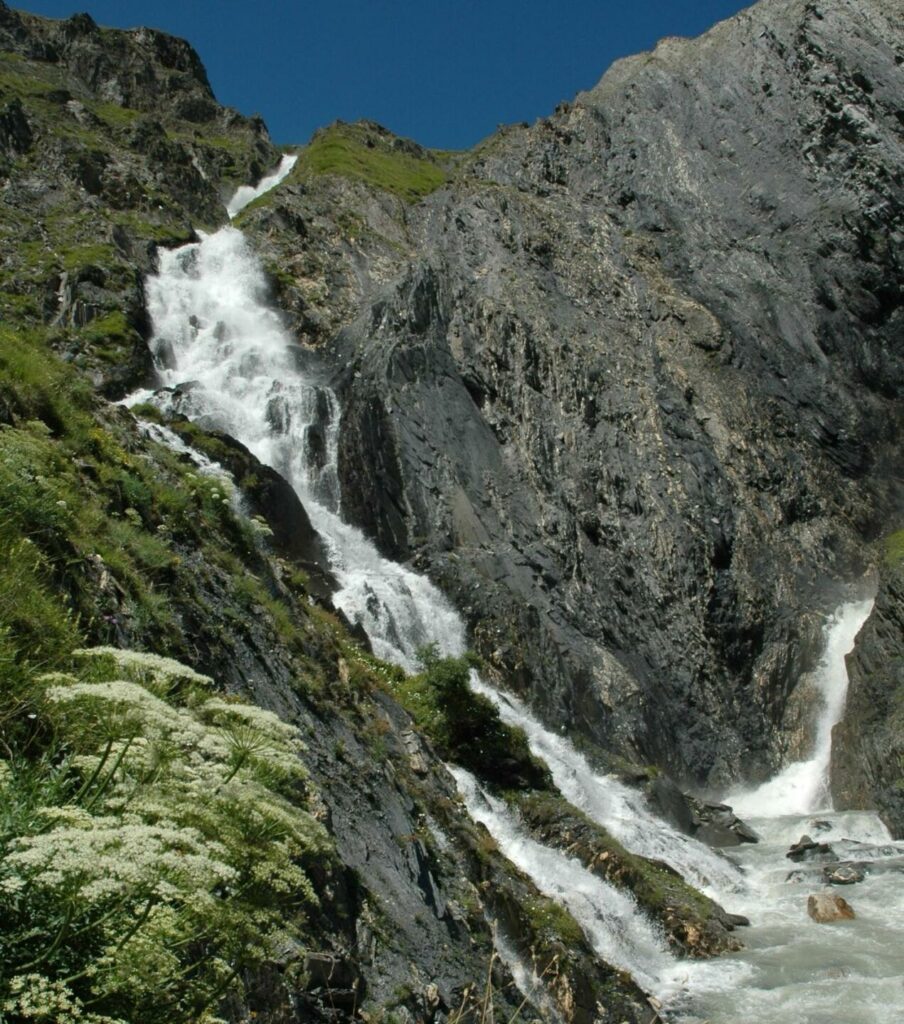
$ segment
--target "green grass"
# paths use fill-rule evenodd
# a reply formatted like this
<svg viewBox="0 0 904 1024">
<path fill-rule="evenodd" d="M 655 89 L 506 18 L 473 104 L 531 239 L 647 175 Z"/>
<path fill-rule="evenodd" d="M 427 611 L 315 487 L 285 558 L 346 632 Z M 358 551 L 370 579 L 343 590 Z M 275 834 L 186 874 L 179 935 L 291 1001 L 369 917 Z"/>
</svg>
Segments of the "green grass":
<svg viewBox="0 0 904 1024">
<path fill-rule="evenodd" d="M 904 530 L 899 530 L 887 536 L 883 539 L 883 561 L 889 567 L 895 567 L 900 565 L 904 560 Z"/>
<path fill-rule="evenodd" d="M 194 235 L 190 225 L 175 225 L 171 222 L 167 223 L 156 223 L 132 211 L 118 211 L 112 216 L 113 222 L 124 228 L 138 238 L 150 240 L 166 245 L 174 245 L 187 243 L 193 240 Z"/>
<path fill-rule="evenodd" d="M 89 322 L 80 332 L 83 339 L 89 343 L 108 342 L 125 342 L 135 337 L 136 333 L 120 310 L 115 310 Z"/>
<path fill-rule="evenodd" d="M 435 159 L 432 154 L 422 158 L 400 149 L 393 148 L 391 141 L 364 126 L 337 124 L 317 133 L 311 143 L 300 152 L 293 176 L 302 177 L 307 174 L 318 175 L 336 175 L 363 182 L 373 187 L 400 197 L 409 202 L 414 202 L 441 187 L 448 177 L 442 161 Z"/>
<path fill-rule="evenodd" d="M 110 126 L 114 128 L 124 128 L 132 125 L 144 115 L 139 111 L 108 102 L 95 102 L 88 105 L 94 114 Z"/>
<path fill-rule="evenodd" d="M 80 243 L 66 249 L 61 254 L 61 260 L 63 269 L 70 272 L 89 266 L 98 265 L 102 267 L 107 266 L 116 259 L 115 251 L 112 245 L 105 243 Z"/>
<path fill-rule="evenodd" d="M 0 94 L 14 95 L 24 100 L 33 97 L 43 97 L 54 89 L 55 85 L 36 73 L 37 65 L 24 61 L 14 54 L 2 53 L 0 57 Z"/>
<path fill-rule="evenodd" d="M 523 900 L 521 905 L 528 917 L 534 938 L 540 940 L 544 947 L 557 942 L 568 948 L 575 945 L 581 945 L 586 941 L 582 930 L 569 911 L 552 899 L 541 895 Z"/>
</svg>

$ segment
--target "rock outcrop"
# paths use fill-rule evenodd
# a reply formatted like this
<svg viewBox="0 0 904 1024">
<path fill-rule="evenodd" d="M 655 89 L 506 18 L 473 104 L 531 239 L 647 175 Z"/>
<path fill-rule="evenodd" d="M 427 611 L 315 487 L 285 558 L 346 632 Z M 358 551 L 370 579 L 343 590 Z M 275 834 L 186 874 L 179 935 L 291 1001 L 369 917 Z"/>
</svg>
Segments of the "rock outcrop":
<svg viewBox="0 0 904 1024">
<path fill-rule="evenodd" d="M 302 153 L 290 179 L 240 214 L 310 362 L 336 385 L 342 401 L 342 509 L 389 554 L 430 575 L 455 600 L 489 672 L 608 764 L 655 764 L 679 780 L 710 785 L 771 770 L 785 756 L 794 682 L 819 657 L 822 617 L 872 558 L 866 546 L 896 509 L 900 430 L 901 35 L 896 2 L 766 0 L 697 41 L 665 40 L 654 53 L 618 63 L 597 87 L 534 125 L 504 129 L 466 155 L 433 154 L 368 122 L 325 129 Z M 331 608 L 321 542 L 285 484 L 232 439 L 193 429 L 186 440 L 229 466 L 251 509 L 269 521 L 271 547 L 188 462 L 153 439 L 131 414 L 106 402 L 151 379 L 143 285 L 159 248 L 225 222 L 224 196 L 278 162 L 263 123 L 220 107 L 190 46 L 154 31 L 101 31 L 86 14 L 54 23 L 0 6 L 0 425 L 4 551 L 36 550 L 6 587 L 35 575 L 33 603 L 6 601 L 0 638 L 17 642 L 15 663 L 47 663 L 56 638 L 167 651 L 301 728 L 313 799 L 330 836 L 305 950 L 288 943 L 227 1011 L 232 1019 L 349 1021 L 364 1006 L 409 1021 L 463 1017 L 489 977 L 502 1020 L 521 1002 L 503 948 L 544 975 L 544 996 L 570 1024 L 649 1023 L 657 1018 L 632 980 L 599 960 L 575 921 L 510 864 L 458 803 L 451 777 L 385 683 L 391 669 L 375 661 Z M 598 874 L 639 894 L 679 949 L 702 955 L 732 946 L 735 920 L 652 863 L 631 855 L 553 796 L 520 793 L 529 828 L 552 844 L 561 832 Z M 864 740 L 887 652 L 898 651 L 900 587 L 891 580 L 854 662 L 849 749 Z M 752 838 L 726 808 L 681 800 L 691 830 L 727 841 Z M 897 746 L 879 731 L 856 792 L 896 793 L 880 760 Z"/>
<path fill-rule="evenodd" d="M 837 809 L 876 809 L 895 839 L 904 839 L 904 562 L 893 542 L 880 572 L 880 586 L 873 611 L 857 638 L 853 652 L 846 658 L 850 681 L 844 718 L 832 731 L 831 785 L 833 798 Z"/>
<path fill-rule="evenodd" d="M 66 668 L 73 647 L 88 643 L 165 653 L 212 675 L 227 696 L 253 700 L 302 730 L 309 779 L 297 797 L 327 828 L 330 850 L 308 867 L 318 900 L 302 918 L 287 898 L 285 942 L 256 974 L 245 977 L 218 1012 L 232 1020 L 348 1022 L 365 1012 L 406 1021 L 437 1021 L 485 1014 L 488 988 L 500 1019 L 510 1019 L 523 999 L 513 975 L 534 966 L 543 980 L 531 998 L 575 1024 L 652 1024 L 658 1016 L 630 976 L 601 961 L 576 922 L 500 854 L 489 834 L 469 820 L 446 768 L 386 686 L 393 669 L 374 660 L 331 607 L 322 544 L 289 486 L 237 442 L 173 418 L 171 429 L 230 470 L 246 504 L 244 511 L 160 429 L 154 409 L 131 412 L 107 401 L 153 379 L 142 279 L 155 267 L 157 247 L 192 241 L 194 228 L 225 223 L 224 195 L 278 161 L 263 124 L 217 106 L 191 47 L 156 33 L 102 31 L 85 15 L 57 23 L 12 11 L 0 4 L 0 526 L 0 654 L 7 688 L 13 669 L 30 684 L 29 672 Z M 20 701 L 4 710 L 3 766 L 15 757 L 7 725 L 36 728 Z M 385 145 L 406 161 L 430 165 L 427 182 L 445 177 L 418 147 L 396 146 L 390 136 Z M 93 979 L 67 970 L 75 998 L 93 998 Z M 23 759 L 40 759 L 46 737 L 35 737 Z M 29 959 L 12 955 L 0 987 Z M 304 222 L 290 219 L 282 234 L 294 242 Z M 397 211 L 395 200 L 378 196 L 372 209 Z M 319 319 L 322 339 L 339 320 Z M 312 238 L 330 235 L 320 223 L 309 230 Z"/>
</svg>

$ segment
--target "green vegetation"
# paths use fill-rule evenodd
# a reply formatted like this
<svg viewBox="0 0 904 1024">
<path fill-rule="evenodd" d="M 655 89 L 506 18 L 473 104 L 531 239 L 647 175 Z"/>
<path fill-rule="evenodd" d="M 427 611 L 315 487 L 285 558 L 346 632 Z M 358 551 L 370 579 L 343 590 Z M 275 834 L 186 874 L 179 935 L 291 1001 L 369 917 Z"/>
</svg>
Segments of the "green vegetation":
<svg viewBox="0 0 904 1024">
<path fill-rule="evenodd" d="M 94 114 L 109 126 L 115 128 L 124 128 L 132 126 L 135 122 L 143 116 L 140 111 L 124 107 L 112 102 L 93 102 L 88 105 Z"/>
<path fill-rule="evenodd" d="M 507 797 L 530 827 L 542 840 L 567 849 L 590 869 L 611 883 L 632 892 L 639 905 L 662 924 L 670 940 L 692 955 L 708 956 L 725 948 L 724 936 L 720 929 L 712 930 L 711 920 L 717 907 L 711 900 L 683 880 L 681 876 L 665 865 L 628 852 L 622 845 L 582 812 L 575 808 L 556 792 L 508 792 Z"/>
<path fill-rule="evenodd" d="M 0 408 L 8 422 L 0 426 L 0 544 L 9 557 L 0 564 L 0 606 L 18 617 L 0 620 L 11 628 L 16 660 L 34 660 L 53 668 L 45 653 L 32 647 L 43 636 L 69 636 L 73 628 L 97 641 L 110 642 L 125 633 L 153 646 L 189 653 L 179 620 L 183 614 L 213 622 L 199 589 L 213 586 L 222 597 L 216 608 L 222 625 L 243 631 L 249 618 L 270 626 L 312 671 L 298 674 L 315 689 L 324 669 L 312 655 L 324 641 L 335 650 L 327 630 L 304 612 L 306 594 L 280 596 L 248 568 L 259 565 L 267 527 L 240 514 L 230 480 L 198 472 L 168 448 L 139 439 L 129 419 L 111 411 L 98 419 L 92 391 L 73 365 L 59 362 L 50 350 L 43 329 L 15 332 L 3 326 L 0 330 Z M 62 597 L 50 602 L 42 596 L 54 591 Z M 215 452 L 216 438 L 209 438 L 208 450 Z M 187 427 L 196 441 L 201 431 Z M 58 619 L 52 630 L 47 619 Z"/>
<path fill-rule="evenodd" d="M 3 51 L 0 55 L 0 93 L 11 95 L 24 99 L 35 97 L 44 97 L 54 89 L 54 83 L 46 79 L 43 75 L 39 76 L 34 73 L 34 65 L 15 54 Z"/>
<path fill-rule="evenodd" d="M 447 180 L 446 161 L 438 159 L 429 151 L 393 138 L 363 125 L 337 123 L 317 133 L 308 146 L 301 150 L 292 176 L 333 174 L 359 181 L 412 202 L 436 190 Z"/>
<path fill-rule="evenodd" d="M 531 754 L 524 732 L 503 723 L 495 706 L 485 697 L 472 691 L 468 682 L 472 663 L 469 658 L 440 658 L 434 646 L 430 646 L 420 651 L 423 673 L 389 680 L 389 689 L 409 712 L 421 730 L 428 735 L 444 758 L 465 767 L 491 786 L 498 788 L 549 788 L 551 781 L 547 767 Z"/>
<path fill-rule="evenodd" d="M 885 537 L 883 541 L 883 559 L 886 565 L 890 567 L 895 567 L 904 562 L 904 530 L 899 530 Z"/>
<path fill-rule="evenodd" d="M 73 672 L 31 676 L 31 739 L 8 749 L 8 759 L 0 763 L 0 909 L 5 927 L 0 953 L 0 1020 L 13 1024 L 21 1021 L 171 1024 L 208 1021 L 227 992 L 242 992 L 241 973 L 272 958 L 280 943 L 304 940 L 306 910 L 318 902 L 305 867 L 331 854 L 326 832 L 303 807 L 304 780 L 297 731 L 263 710 L 211 694 L 211 681 L 170 659 L 110 648 L 73 651 Z"/>
<path fill-rule="evenodd" d="M 194 232 L 190 225 L 173 224 L 170 220 L 161 223 L 150 220 L 132 211 L 117 211 L 113 216 L 114 223 L 126 229 L 135 237 L 150 240 L 162 245 L 171 246 L 185 244 L 194 240 Z"/>
<path fill-rule="evenodd" d="M 566 949 L 574 945 L 582 945 L 587 941 L 580 926 L 568 910 L 551 898 L 538 894 L 536 896 L 522 900 L 520 905 L 528 918 L 533 939 L 544 947 L 554 946 L 559 943 Z"/>
</svg>

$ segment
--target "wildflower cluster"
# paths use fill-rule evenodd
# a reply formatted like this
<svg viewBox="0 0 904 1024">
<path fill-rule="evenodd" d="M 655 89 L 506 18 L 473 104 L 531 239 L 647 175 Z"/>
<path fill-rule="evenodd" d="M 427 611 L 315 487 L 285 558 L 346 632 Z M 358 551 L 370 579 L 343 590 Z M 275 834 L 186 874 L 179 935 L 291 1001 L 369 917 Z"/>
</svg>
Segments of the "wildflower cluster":
<svg viewBox="0 0 904 1024">
<path fill-rule="evenodd" d="M 207 1019 L 230 989 L 239 986 L 242 971 L 272 956 L 280 942 L 303 938 L 304 911 L 318 900 L 304 867 L 329 852 L 328 836 L 303 806 L 305 782 L 297 731 L 268 712 L 211 694 L 211 680 L 168 658 L 111 648 L 75 651 L 76 674 L 55 673 L 41 678 L 40 715 L 57 740 L 55 786 L 34 781 L 42 768 L 24 761 L 1 764 L 0 789 L 18 813 L 0 819 L 0 914 L 5 922 L 0 954 L 0 1021 L 176 1024 Z"/>
</svg>

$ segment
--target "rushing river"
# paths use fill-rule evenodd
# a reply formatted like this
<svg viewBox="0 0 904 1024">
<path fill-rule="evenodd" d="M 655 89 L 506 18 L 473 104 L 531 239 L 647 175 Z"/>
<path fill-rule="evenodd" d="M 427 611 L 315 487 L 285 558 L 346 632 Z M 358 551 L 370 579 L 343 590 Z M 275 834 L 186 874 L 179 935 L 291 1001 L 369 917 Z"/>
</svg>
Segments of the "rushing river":
<svg viewBox="0 0 904 1024">
<path fill-rule="evenodd" d="M 789 843 L 814 830 L 813 811 L 831 826 L 819 839 L 843 836 L 867 845 L 855 847 L 856 859 L 879 863 L 901 855 L 873 814 L 837 815 L 823 812 L 832 715 L 841 714 L 846 683 L 843 657 L 869 608 L 846 605 L 830 630 L 822 679 L 825 698 L 815 759 L 753 794 L 736 794 L 764 841 L 724 856 L 677 832 L 648 809 L 640 795 L 612 778 L 597 774 L 566 740 L 545 729 L 522 704 L 474 677 L 471 684 L 495 701 L 504 719 L 524 728 L 535 752 L 546 760 L 562 793 L 635 852 L 665 860 L 732 911 L 746 914 L 754 925 L 742 935 L 748 947 L 742 954 L 703 964 L 677 960 L 628 894 L 610 888 L 563 853 L 533 841 L 507 807 L 487 793 L 465 771 L 453 770 L 470 815 L 487 826 L 507 855 L 545 892 L 569 908 L 601 957 L 632 972 L 642 987 L 664 1001 L 666 1015 L 687 1024 L 825 1024 L 890 1024 L 904 1018 L 902 944 L 904 930 L 894 910 L 901 874 L 876 872 L 851 889 L 857 920 L 818 926 L 806 915 L 806 895 L 821 888 L 820 879 L 785 880 L 793 865 L 783 857 Z M 267 286 L 260 264 L 239 230 L 227 227 L 192 244 L 160 253 L 159 271 L 146 282 L 159 386 L 130 400 L 147 401 L 233 435 L 292 483 L 325 541 L 339 586 L 333 601 L 366 630 L 377 655 L 413 670 L 419 646 L 434 641 L 442 654 L 456 655 L 464 650 L 464 626 L 456 611 L 429 580 L 383 558 L 361 532 L 342 521 L 337 466 L 339 407 L 331 390 L 301 367 L 297 346 L 267 302 Z M 255 188 L 240 189 L 229 205 L 230 216 L 285 178 L 295 160 L 288 158 Z M 501 950 L 517 976 L 526 974 L 509 948 Z"/>
</svg>

